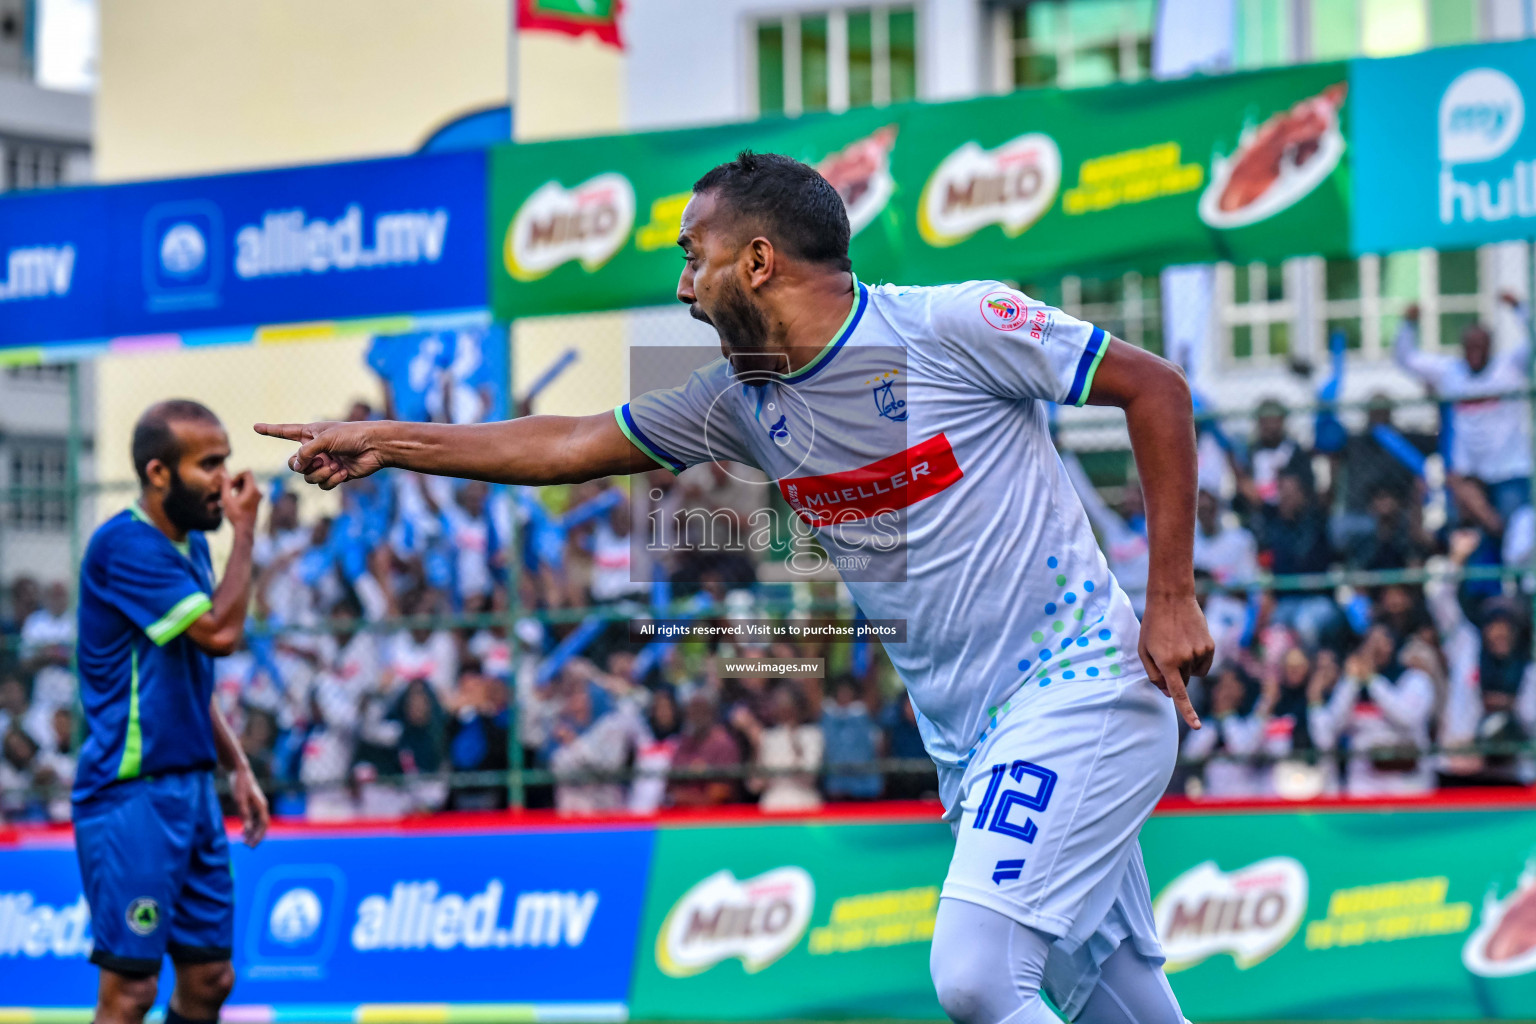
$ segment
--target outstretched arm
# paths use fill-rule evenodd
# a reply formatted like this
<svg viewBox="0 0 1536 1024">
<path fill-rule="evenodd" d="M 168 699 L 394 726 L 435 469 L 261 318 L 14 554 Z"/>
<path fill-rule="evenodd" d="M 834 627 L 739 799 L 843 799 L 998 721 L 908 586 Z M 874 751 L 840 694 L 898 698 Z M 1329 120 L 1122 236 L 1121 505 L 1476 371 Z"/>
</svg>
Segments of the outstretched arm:
<svg viewBox="0 0 1536 1024">
<path fill-rule="evenodd" d="M 386 467 L 499 483 L 535 485 L 578 482 L 609 475 L 628 474 L 649 470 L 656 464 L 624 435 L 611 412 L 584 417 L 532 416 L 502 422 L 462 425 L 390 421 L 329 422 L 305 424 L 255 424 L 257 433 L 299 442 L 301 446 L 288 463 L 311 483 L 328 490 Z"/>
<path fill-rule="evenodd" d="M 1200 723 L 1186 692 L 1188 677 L 1208 673 L 1215 648 L 1196 598 L 1192 557 L 1197 486 L 1197 461 L 1191 396 L 1183 375 L 1173 364 L 1119 340 L 1112 340 L 1092 382 L 1088 404 L 1121 407 L 1124 411 L 1145 500 L 1150 561 L 1146 604 L 1138 651 L 1152 681 L 1171 697 L 1187 722 L 1197 729 Z"/>
</svg>

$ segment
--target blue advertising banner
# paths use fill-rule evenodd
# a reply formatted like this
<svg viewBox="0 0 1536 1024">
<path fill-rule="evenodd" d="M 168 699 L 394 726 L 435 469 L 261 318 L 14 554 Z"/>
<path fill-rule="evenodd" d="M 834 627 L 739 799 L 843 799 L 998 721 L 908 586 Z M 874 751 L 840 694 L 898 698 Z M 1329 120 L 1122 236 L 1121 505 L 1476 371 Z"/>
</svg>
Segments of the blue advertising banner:
<svg viewBox="0 0 1536 1024">
<path fill-rule="evenodd" d="M 1527 238 L 1536 233 L 1536 127 L 1526 123 L 1526 95 L 1536 99 L 1536 40 L 1432 50 L 1400 59 L 1352 61 L 1350 79 L 1353 105 L 1354 167 L 1353 246 L 1356 252 L 1382 252 L 1422 247 L 1461 249 L 1498 241 Z"/>
<path fill-rule="evenodd" d="M 29 194 L 23 198 L 0 198 L 0 346 L 10 347 L 64 339 L 80 339 L 104 336 L 109 331 L 104 298 L 109 278 L 104 225 L 108 220 L 106 190 L 62 190 Z"/>
<path fill-rule="evenodd" d="M 14 346 L 251 325 L 483 307 L 486 301 L 484 156 L 478 153 L 451 153 L 15 196 L 0 199 L 0 247 L 8 270 L 0 291 L 0 345 Z"/>
<path fill-rule="evenodd" d="M 366 1004 L 496 1004 L 537 1018 L 575 1012 L 585 1019 L 622 1019 L 627 1003 L 636 938 L 654 841 L 653 829 L 614 829 L 270 839 L 254 851 L 237 846 L 234 859 L 237 899 L 234 964 L 238 978 L 231 1005 L 283 1008 L 282 1018 L 328 1019 Z M 96 970 L 87 962 L 92 940 L 72 847 L 5 851 L 6 877 L 0 883 L 0 971 L 6 978 L 0 1005 L 79 1008 L 93 1002 Z M 172 980 L 167 970 L 162 991 L 168 994 Z"/>
</svg>

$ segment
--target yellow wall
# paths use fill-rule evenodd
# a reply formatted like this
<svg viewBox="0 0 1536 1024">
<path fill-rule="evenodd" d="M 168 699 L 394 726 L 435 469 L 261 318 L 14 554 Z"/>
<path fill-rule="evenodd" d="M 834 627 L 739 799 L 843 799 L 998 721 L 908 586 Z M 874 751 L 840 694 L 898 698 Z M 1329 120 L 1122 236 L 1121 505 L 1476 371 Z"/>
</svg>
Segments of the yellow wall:
<svg viewBox="0 0 1536 1024">
<path fill-rule="evenodd" d="M 103 180 L 163 177 L 411 152 L 442 123 L 473 109 L 507 103 L 509 89 L 510 0 L 103 0 L 101 7 L 100 87 L 96 103 L 96 171 Z M 341 414 L 354 396 L 380 401 L 378 384 L 362 363 L 363 339 L 274 346 L 237 347 L 102 358 L 99 363 L 97 465 L 102 481 L 132 479 L 128 447 L 133 420 L 148 403 L 173 394 L 202 400 L 222 416 L 231 432 L 236 467 L 279 468 L 289 447 L 248 433 L 251 421 L 324 418 Z"/>
<path fill-rule="evenodd" d="M 623 89 L 624 59 L 620 52 L 587 36 L 576 38 L 545 32 L 523 34 L 518 41 L 515 134 L 523 141 L 619 132 L 623 126 Z M 578 415 L 601 411 L 624 402 L 626 356 L 623 313 L 530 318 L 516 323 L 513 333 L 513 357 L 518 381 L 528 382 L 568 348 L 577 349 L 578 362 L 541 395 L 535 410 L 540 413 Z"/>
<path fill-rule="evenodd" d="M 94 166 L 101 181 L 156 177 L 394 154 L 414 150 L 436 126 L 472 109 L 507 102 L 510 0 L 102 0 Z"/>
<path fill-rule="evenodd" d="M 146 406 L 166 398 L 192 398 L 209 406 L 222 420 L 231 438 L 233 468 L 272 474 L 283 470 L 294 445 L 257 435 L 249 427 L 259 419 L 274 422 L 304 422 L 342 417 L 355 398 L 379 402 L 371 375 L 360 372 L 367 338 L 255 346 L 218 346 L 103 359 L 97 408 L 98 464 L 103 466 L 101 479 L 116 482 L 133 479 L 129 450 L 133 425 Z M 97 517 L 103 520 L 125 506 L 132 492 L 113 490 L 98 504 Z M 309 513 L 333 507 L 333 497 L 305 487 L 301 495 Z"/>
</svg>

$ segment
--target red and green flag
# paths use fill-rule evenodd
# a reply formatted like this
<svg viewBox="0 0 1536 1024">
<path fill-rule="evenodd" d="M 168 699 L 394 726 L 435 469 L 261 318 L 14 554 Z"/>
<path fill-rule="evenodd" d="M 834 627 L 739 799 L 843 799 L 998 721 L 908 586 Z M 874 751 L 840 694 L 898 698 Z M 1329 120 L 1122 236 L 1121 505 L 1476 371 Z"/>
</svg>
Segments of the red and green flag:
<svg viewBox="0 0 1536 1024">
<path fill-rule="evenodd" d="M 618 18 L 622 7 L 622 0 L 518 0 L 517 25 L 520 30 L 557 32 L 577 37 L 590 33 L 603 43 L 622 50 L 623 44 L 619 34 Z"/>
</svg>

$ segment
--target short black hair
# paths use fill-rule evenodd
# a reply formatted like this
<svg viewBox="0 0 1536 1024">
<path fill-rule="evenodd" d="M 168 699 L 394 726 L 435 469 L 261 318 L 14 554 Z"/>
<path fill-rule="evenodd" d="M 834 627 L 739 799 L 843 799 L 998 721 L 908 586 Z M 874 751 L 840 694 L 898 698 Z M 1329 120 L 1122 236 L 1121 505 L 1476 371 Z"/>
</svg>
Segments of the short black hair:
<svg viewBox="0 0 1536 1024">
<path fill-rule="evenodd" d="M 178 422 L 198 421 L 219 424 L 219 418 L 204 405 L 193 400 L 173 399 L 154 404 L 143 413 L 134 428 L 131 451 L 135 470 L 142 487 L 148 485 L 148 464 L 155 459 L 174 467 L 180 457 L 180 448 L 171 425 Z"/>
<path fill-rule="evenodd" d="M 828 265 L 843 272 L 852 269 L 848 251 L 852 232 L 845 205 L 838 191 L 813 167 L 783 155 L 742 150 L 735 160 L 714 167 L 694 183 L 693 193 L 713 193 L 734 215 L 761 229 L 764 236 L 796 258 Z"/>
</svg>

